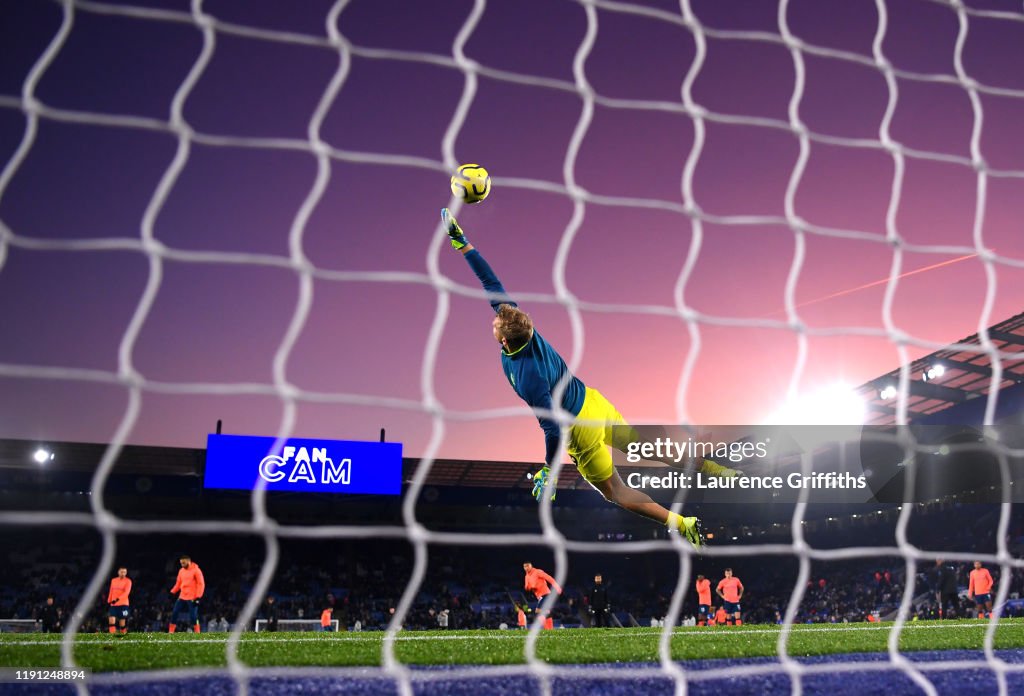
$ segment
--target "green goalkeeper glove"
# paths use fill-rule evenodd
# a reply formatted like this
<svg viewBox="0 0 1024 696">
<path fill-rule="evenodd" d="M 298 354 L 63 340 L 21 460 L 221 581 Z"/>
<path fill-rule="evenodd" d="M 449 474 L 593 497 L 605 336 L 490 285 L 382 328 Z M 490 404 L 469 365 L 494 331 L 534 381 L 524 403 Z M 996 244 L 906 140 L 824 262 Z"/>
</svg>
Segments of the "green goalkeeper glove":
<svg viewBox="0 0 1024 696">
<path fill-rule="evenodd" d="M 441 213 L 442 223 L 450 239 L 451 246 L 456 250 L 461 251 L 469 243 L 455 218 L 451 214 L 448 208 L 442 208 Z"/>
<path fill-rule="evenodd" d="M 532 493 L 533 497 L 539 501 L 550 475 L 550 467 L 544 466 L 532 476 L 534 483 Z M 558 479 L 552 479 L 552 488 L 556 485 Z M 556 494 L 553 490 L 551 498 L 554 501 Z"/>
</svg>

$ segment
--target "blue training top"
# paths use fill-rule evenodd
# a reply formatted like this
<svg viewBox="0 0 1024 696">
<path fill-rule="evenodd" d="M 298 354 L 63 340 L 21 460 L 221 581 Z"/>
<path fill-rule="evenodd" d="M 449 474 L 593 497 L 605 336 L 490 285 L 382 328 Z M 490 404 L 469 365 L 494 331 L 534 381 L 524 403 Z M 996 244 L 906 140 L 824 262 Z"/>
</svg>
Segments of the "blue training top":
<svg viewBox="0 0 1024 696">
<path fill-rule="evenodd" d="M 552 392 L 557 384 L 568 376 L 568 381 L 561 400 L 561 408 L 574 416 L 579 414 L 585 398 L 585 385 L 580 379 L 570 373 L 563 359 L 539 333 L 534 329 L 531 339 L 519 349 L 509 353 L 502 347 L 501 358 L 503 371 L 514 390 L 529 406 L 539 409 L 553 410 Z M 463 255 L 486 291 L 501 296 L 490 298 L 490 304 L 496 313 L 502 304 L 517 306 L 508 296 L 504 288 L 489 265 L 475 248 Z M 560 428 L 558 422 L 551 418 L 538 415 L 538 419 L 545 436 L 546 455 L 545 462 L 550 466 L 558 456 Z"/>
</svg>

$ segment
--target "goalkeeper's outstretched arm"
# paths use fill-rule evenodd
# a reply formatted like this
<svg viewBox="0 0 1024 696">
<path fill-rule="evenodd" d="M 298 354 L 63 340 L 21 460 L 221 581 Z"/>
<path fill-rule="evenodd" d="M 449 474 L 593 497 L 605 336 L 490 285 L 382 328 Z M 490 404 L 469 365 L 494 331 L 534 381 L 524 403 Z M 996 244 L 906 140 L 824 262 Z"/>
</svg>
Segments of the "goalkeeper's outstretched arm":
<svg viewBox="0 0 1024 696">
<path fill-rule="evenodd" d="M 448 235 L 452 247 L 463 255 L 485 290 L 491 294 L 489 301 L 495 312 L 499 311 L 501 305 L 508 305 L 512 307 L 517 307 L 516 303 L 509 297 L 505 289 L 491 267 L 475 247 L 469 242 L 461 228 L 447 208 L 443 208 L 441 215 L 443 224 Z"/>
</svg>

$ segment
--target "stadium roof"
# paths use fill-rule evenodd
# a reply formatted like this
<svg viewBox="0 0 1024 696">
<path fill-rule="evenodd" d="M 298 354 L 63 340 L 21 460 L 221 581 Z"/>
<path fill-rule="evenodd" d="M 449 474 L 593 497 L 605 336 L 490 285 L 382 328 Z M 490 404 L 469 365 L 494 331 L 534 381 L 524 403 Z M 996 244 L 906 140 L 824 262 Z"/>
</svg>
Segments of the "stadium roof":
<svg viewBox="0 0 1024 696">
<path fill-rule="evenodd" d="M 988 328 L 986 332 L 991 348 L 985 347 L 979 334 L 973 334 L 947 347 L 909 363 L 906 399 L 906 420 L 914 423 L 987 395 L 993 388 L 994 358 L 1003 371 L 997 384 L 1000 393 L 1024 382 L 1024 312 Z M 896 423 L 898 398 L 884 398 L 880 395 L 888 387 L 898 387 L 902 370 L 898 368 L 863 385 L 856 391 L 864 397 L 868 407 L 868 419 L 866 423 L 870 425 L 886 425 Z M 925 380 L 926 372 L 935 365 L 941 365 L 944 372 Z"/>
</svg>

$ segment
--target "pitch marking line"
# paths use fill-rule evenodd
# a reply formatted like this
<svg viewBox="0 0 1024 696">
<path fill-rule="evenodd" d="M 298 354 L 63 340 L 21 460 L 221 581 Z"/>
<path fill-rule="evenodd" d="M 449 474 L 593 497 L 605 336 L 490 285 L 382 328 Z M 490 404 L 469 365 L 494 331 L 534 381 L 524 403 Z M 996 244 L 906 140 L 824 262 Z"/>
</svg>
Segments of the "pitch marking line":
<svg viewBox="0 0 1024 696">
<path fill-rule="evenodd" d="M 329 636 L 321 633 L 308 637 L 289 638 L 283 641 L 278 637 L 264 638 L 245 632 L 244 643 L 280 642 L 323 642 L 329 639 L 358 642 L 384 642 L 385 632 L 369 632 L 358 636 L 351 633 L 334 633 Z M 478 635 L 400 635 L 393 639 L 400 642 L 450 640 L 512 640 L 526 638 L 526 632 L 515 629 L 502 633 L 489 633 Z M 673 636 L 730 637 L 745 635 L 781 634 L 782 629 L 767 628 L 718 631 L 713 626 L 700 630 L 672 630 Z M 866 626 L 815 624 L 813 628 L 804 628 L 805 624 L 790 630 L 790 635 L 817 632 L 892 631 L 893 627 L 888 625 Z M 123 641 L 123 644 L 198 642 L 196 643 L 227 643 L 227 635 L 202 634 L 208 637 L 198 637 L 194 634 L 185 634 L 178 637 L 147 638 L 143 641 Z M 979 621 L 978 623 L 941 625 L 937 624 L 917 625 L 905 624 L 900 633 L 934 629 L 947 630 L 988 628 L 988 621 Z M 625 633 L 610 633 L 604 638 L 660 638 L 661 630 Z M 0 640 L 0 645 L 27 646 L 62 642 L 57 640 L 22 640 L 14 641 Z M 116 637 L 110 640 L 99 638 L 95 640 L 76 640 L 76 645 L 81 646 L 118 644 L 122 639 Z M 131 636 L 154 636 L 162 634 L 136 633 Z M 559 635 L 557 628 L 554 633 L 542 635 Z"/>
</svg>

